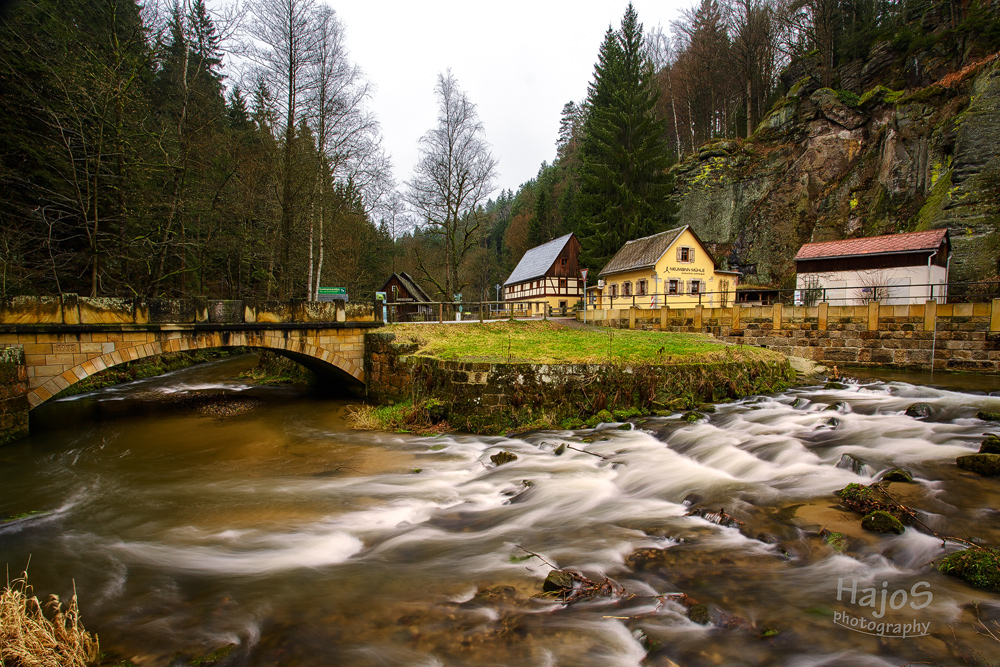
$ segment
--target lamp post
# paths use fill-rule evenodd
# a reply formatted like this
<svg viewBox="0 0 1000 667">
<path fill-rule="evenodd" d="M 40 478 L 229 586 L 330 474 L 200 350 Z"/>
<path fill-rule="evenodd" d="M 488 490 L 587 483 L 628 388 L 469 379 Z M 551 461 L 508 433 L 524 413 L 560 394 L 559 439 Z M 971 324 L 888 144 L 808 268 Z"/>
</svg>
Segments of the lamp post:
<svg viewBox="0 0 1000 667">
<path fill-rule="evenodd" d="M 500 300 L 499 295 L 500 286 L 501 285 L 497 284 L 495 285 L 496 291 L 496 299 L 497 303 L 496 305 L 496 309 L 499 313 L 500 308 L 499 305 Z"/>
</svg>

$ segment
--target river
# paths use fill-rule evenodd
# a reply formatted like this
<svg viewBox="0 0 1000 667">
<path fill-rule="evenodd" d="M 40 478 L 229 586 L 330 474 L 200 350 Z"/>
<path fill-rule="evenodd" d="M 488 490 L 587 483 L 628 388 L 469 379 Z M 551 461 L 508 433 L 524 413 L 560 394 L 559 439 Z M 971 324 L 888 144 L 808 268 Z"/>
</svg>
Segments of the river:
<svg viewBox="0 0 1000 667">
<path fill-rule="evenodd" d="M 1000 410 L 995 384 L 944 388 L 871 378 L 840 391 L 809 387 L 723 405 L 694 424 L 675 417 L 644 420 L 633 429 L 538 432 L 517 438 L 452 435 L 434 437 L 349 430 L 345 420 L 350 402 L 313 396 L 298 388 L 250 388 L 231 378 L 251 361 L 233 358 L 48 404 L 36 411 L 31 438 L 0 450 L 0 517 L 38 510 L 40 514 L 0 525 L 0 556 L 13 577 L 27 564 L 36 593 L 80 594 L 84 625 L 99 634 L 103 650 L 145 666 L 171 665 L 235 644 L 224 665 L 813 665 L 1000 664 L 999 631 L 1000 597 L 936 572 L 928 562 L 957 548 L 913 527 L 890 537 L 861 531 L 859 517 L 838 507 L 833 491 L 898 465 L 912 470 L 916 484 L 892 483 L 892 494 L 919 509 L 932 530 L 1000 545 L 1000 482 L 958 470 L 954 457 L 976 451 L 988 424 L 975 418 L 977 410 Z M 588 598 L 569 605 L 537 598 L 550 567 L 526 551 L 599 582 L 608 575 L 626 590 L 625 598 Z M 897 611 L 850 604 L 850 587 L 906 592 Z M 849 620 L 860 616 L 910 627 L 905 638 L 865 634 Z M 689 513 L 694 508 L 722 509 L 745 524 L 728 528 Z M 703 626 L 687 618 L 692 602 L 707 603 L 713 623 Z M 917 401 L 931 405 L 932 415 L 921 421 L 901 414 Z M 837 465 L 846 453 L 868 464 L 857 473 Z M 518 460 L 495 467 L 489 456 L 505 449 Z M 195 398 L 206 391 L 228 397 L 221 403 Z M 832 541 L 822 529 L 844 534 Z"/>
</svg>

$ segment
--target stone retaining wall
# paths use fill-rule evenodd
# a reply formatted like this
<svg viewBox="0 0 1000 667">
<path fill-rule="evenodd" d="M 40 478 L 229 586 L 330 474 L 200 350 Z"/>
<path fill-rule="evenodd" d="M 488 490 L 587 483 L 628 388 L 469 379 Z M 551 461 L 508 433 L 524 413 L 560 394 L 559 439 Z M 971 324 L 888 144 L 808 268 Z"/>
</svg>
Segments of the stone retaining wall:
<svg viewBox="0 0 1000 667">
<path fill-rule="evenodd" d="M 508 426 L 523 424 L 543 415 L 559 418 L 587 416 L 603 409 L 641 408 L 645 410 L 668 408 L 689 408 L 701 402 L 710 402 L 757 393 L 770 393 L 786 386 L 796 377 L 787 361 L 777 355 L 754 362 L 731 361 L 681 365 L 628 367 L 598 364 L 546 364 L 446 361 L 413 355 L 417 345 L 396 343 L 393 333 L 374 332 L 365 334 L 365 375 L 369 397 L 380 404 L 435 397 L 446 404 L 449 420 L 454 427 L 475 432 L 497 432 Z"/>
<path fill-rule="evenodd" d="M 23 348 L 10 347 L 0 350 L 0 445 L 25 437 L 29 431 L 28 412 L 30 407 L 27 396 L 28 392 L 27 369 L 25 365 Z"/>
<path fill-rule="evenodd" d="M 833 306 L 823 303 L 810 307 L 787 307 L 780 305 L 760 307 L 703 308 L 642 310 L 588 311 L 588 322 L 618 327 L 711 334 L 728 342 L 769 348 L 785 354 L 802 357 L 830 365 L 889 366 L 913 370 L 942 370 L 1000 373 L 1000 298 L 991 303 L 941 304 L 931 301 L 925 304 L 889 306 L 876 303 L 860 306 Z"/>
</svg>

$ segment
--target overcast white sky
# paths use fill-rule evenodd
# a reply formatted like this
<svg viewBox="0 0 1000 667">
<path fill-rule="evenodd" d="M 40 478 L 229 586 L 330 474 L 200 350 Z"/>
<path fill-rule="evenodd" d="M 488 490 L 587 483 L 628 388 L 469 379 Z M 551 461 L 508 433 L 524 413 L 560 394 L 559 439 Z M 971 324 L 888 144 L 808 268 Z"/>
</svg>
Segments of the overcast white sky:
<svg viewBox="0 0 1000 667">
<path fill-rule="evenodd" d="M 375 87 L 373 108 L 381 123 L 385 147 L 391 155 L 398 183 L 409 179 L 418 157 L 418 139 L 436 124 L 437 107 L 433 90 L 439 74 L 449 68 L 477 109 L 499 165 L 498 187 L 513 190 L 536 174 L 542 161 L 553 161 L 561 109 L 567 101 L 583 101 L 603 36 L 610 23 L 617 30 L 628 0 L 511 0 L 493 3 L 460 0 L 324 0 L 335 9 L 345 27 L 351 59 L 362 68 Z M 693 6 L 697 0 L 633 0 L 646 31 L 661 23 L 666 30 L 681 10 Z"/>
</svg>

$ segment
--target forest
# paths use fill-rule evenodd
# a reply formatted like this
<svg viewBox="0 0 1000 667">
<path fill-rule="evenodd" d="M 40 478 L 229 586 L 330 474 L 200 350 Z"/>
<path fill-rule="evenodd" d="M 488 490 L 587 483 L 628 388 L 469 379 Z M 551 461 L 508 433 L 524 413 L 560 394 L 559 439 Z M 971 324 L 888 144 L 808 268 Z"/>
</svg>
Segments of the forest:
<svg viewBox="0 0 1000 667">
<path fill-rule="evenodd" d="M 253 0 L 245 5 L 206 6 L 205 0 L 19 0 L 4 5 L 0 19 L 0 296 L 64 293 L 114 296 L 312 299 L 320 286 L 346 286 L 353 301 L 367 301 L 392 271 L 407 270 L 437 299 L 463 292 L 467 300 L 490 299 L 526 249 L 573 231 L 583 243 L 583 264 L 598 270 L 623 242 L 676 224 L 672 167 L 712 139 L 746 140 L 803 71 L 842 94 L 841 73 L 881 48 L 903 63 L 909 54 L 933 49 L 958 70 L 973 53 L 1000 51 L 1000 21 L 993 0 L 699 0 L 670 26 L 645 29 L 631 5 L 595 48 L 594 75 L 587 90 L 563 107 L 553 160 L 516 191 L 495 191 L 496 158 L 490 152 L 487 129 L 450 71 L 438 75 L 438 122 L 420 141 L 421 157 L 409 182 L 395 183 L 371 103 L 371 84 L 350 57 L 336 10 L 316 0 Z"/>
</svg>

